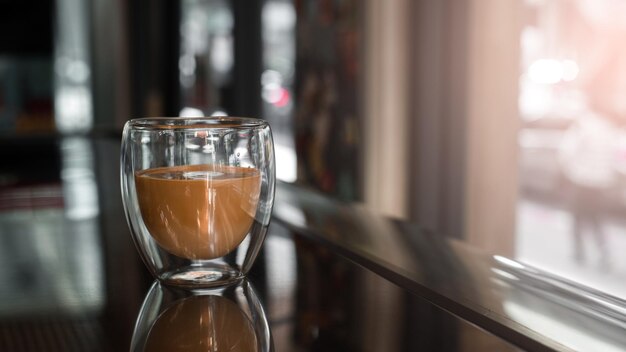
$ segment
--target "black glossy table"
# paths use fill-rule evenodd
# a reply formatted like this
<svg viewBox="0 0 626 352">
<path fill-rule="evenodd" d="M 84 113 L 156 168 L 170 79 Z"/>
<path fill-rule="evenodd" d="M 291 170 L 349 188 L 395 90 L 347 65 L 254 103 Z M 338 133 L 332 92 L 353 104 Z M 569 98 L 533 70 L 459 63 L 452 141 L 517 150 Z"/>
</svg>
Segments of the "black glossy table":
<svg viewBox="0 0 626 352">
<path fill-rule="evenodd" d="M 278 185 L 274 216 L 264 247 L 248 278 L 262 302 L 276 351 L 461 351 L 568 350 L 566 340 L 513 313 L 529 307 L 561 317 L 570 317 L 614 347 L 624 348 L 622 302 L 585 290 L 502 257 L 491 257 L 459 243 L 422 231 L 412 225 L 380 218 L 356 207 L 335 202 L 305 188 L 282 183 Z M 153 281 L 140 260 L 130 238 L 122 208 L 119 189 L 119 138 L 115 136 L 4 138 L 0 144 L 0 252 L 0 351 L 128 351 L 142 302 Z"/>
</svg>

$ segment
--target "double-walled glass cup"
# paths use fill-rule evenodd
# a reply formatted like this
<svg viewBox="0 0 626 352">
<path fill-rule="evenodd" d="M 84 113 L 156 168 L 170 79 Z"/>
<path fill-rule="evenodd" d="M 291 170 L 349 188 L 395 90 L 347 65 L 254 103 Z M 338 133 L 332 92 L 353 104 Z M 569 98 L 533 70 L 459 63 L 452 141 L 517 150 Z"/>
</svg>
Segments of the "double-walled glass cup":
<svg viewBox="0 0 626 352">
<path fill-rule="evenodd" d="M 184 286 L 218 286 L 238 280 L 249 271 L 263 242 L 270 219 L 274 196 L 275 178 L 274 150 L 270 127 L 264 120 L 246 118 L 221 117 L 217 118 L 151 118 L 130 120 L 124 127 L 121 157 L 121 173 L 122 195 L 128 223 L 135 243 L 145 263 L 154 276 L 168 284 Z"/>
</svg>

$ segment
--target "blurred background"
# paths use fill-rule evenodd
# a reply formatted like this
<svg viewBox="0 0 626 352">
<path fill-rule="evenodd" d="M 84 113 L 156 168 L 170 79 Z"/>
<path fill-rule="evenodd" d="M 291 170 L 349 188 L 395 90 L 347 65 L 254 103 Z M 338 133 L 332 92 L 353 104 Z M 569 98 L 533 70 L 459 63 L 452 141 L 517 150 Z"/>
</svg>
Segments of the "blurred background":
<svg viewBox="0 0 626 352">
<path fill-rule="evenodd" d="M 86 137 L 96 134 L 119 135 L 124 122 L 133 117 L 230 115 L 263 117 L 272 124 L 276 146 L 278 179 L 311 187 L 342 201 L 356 203 L 387 216 L 408 220 L 436 233 L 469 242 L 487 252 L 513 258 L 618 297 L 626 296 L 626 183 L 626 3 L 622 0 L 489 0 L 443 1 L 185 0 L 172 1 L 46 0 L 35 6 L 14 1 L 0 0 L 0 160 L 0 232 L 40 233 L 37 228 L 58 229 L 56 236 L 41 235 L 41 260 L 74 269 L 73 261 L 89 263 L 67 280 L 79 285 L 74 303 L 97 309 L 103 302 L 103 278 L 85 273 L 105 272 L 100 256 L 99 213 L 103 205 L 98 192 L 117 192 L 117 185 L 96 186 L 96 176 L 118 181 L 113 171 L 94 168 L 93 156 L 115 150 L 109 143 L 92 144 Z M 30 165 L 27 159 L 11 157 L 16 149 L 27 155 L 47 155 L 50 165 Z M 18 238 L 3 243 L 0 250 L 17 251 L 26 244 Z M 49 137 L 67 135 L 58 150 L 50 147 Z M 67 226 L 79 226 L 80 239 L 68 239 Z M 0 265 L 0 277 L 17 275 Z M 63 249 L 69 240 L 76 241 L 78 250 Z M 10 207 L 16 200 L 22 200 L 21 212 Z M 54 212 L 63 212 L 68 220 L 60 223 Z"/>
</svg>

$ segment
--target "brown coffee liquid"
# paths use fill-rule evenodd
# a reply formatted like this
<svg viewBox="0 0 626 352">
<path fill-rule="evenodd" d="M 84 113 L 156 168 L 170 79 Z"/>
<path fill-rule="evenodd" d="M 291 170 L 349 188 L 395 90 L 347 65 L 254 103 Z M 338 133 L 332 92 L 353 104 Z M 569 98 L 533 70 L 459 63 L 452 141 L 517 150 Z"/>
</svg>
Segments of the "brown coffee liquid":
<svg viewBox="0 0 626 352">
<path fill-rule="evenodd" d="M 256 335 L 252 324 L 242 310 L 233 302 L 225 298 L 217 296 L 195 296 L 177 303 L 159 316 L 149 332 L 146 341 L 145 351 L 149 352 L 168 351 L 228 351 L 251 352 L 258 350 Z"/>
<path fill-rule="evenodd" d="M 143 220 L 151 235 L 160 246 L 172 254 L 189 259 L 213 259 L 229 253 L 241 243 L 251 227 L 257 207 L 260 190 L 260 175 L 258 169 L 228 166 L 210 165 L 192 165 L 150 169 L 137 172 L 135 178 L 138 201 Z"/>
</svg>

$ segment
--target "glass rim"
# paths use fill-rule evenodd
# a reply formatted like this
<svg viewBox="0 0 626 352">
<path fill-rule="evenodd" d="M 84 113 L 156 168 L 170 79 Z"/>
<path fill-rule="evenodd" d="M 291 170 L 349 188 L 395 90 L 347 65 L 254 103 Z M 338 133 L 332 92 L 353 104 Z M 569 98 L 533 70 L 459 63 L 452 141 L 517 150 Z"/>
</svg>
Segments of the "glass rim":
<svg viewBox="0 0 626 352">
<path fill-rule="evenodd" d="M 268 127 L 270 125 L 264 120 L 259 118 L 224 116 L 217 116 L 215 117 L 148 117 L 132 119 L 126 122 L 125 129 L 130 128 L 140 130 L 181 130 L 224 129 L 251 129 Z"/>
</svg>

